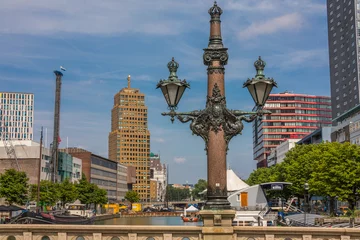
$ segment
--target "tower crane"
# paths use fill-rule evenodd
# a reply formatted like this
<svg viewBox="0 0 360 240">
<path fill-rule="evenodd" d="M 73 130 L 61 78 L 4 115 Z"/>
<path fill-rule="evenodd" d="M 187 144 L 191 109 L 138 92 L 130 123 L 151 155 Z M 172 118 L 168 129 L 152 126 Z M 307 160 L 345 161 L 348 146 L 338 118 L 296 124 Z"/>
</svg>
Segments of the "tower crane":
<svg viewBox="0 0 360 240">
<path fill-rule="evenodd" d="M 5 149 L 6 153 L 8 157 L 11 162 L 11 167 L 17 170 L 17 171 L 21 171 L 21 170 L 17 157 L 15 149 L 10 138 L 9 140 L 9 134 L 6 136 L 4 132 L 5 126 L 5 120 L 4 111 L 3 109 L 1 113 L 2 121 L 2 139 Z"/>
</svg>

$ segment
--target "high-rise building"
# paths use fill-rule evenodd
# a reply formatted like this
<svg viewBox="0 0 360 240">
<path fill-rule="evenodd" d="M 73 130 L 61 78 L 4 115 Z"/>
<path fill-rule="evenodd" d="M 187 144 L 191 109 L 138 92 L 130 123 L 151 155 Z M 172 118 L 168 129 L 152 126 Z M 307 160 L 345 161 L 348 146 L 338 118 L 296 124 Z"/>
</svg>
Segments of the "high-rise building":
<svg viewBox="0 0 360 240">
<path fill-rule="evenodd" d="M 33 131 L 34 109 L 34 94 L 30 93 L 10 92 L 0 92 L 0 138 L 2 141 L 3 137 L 9 140 L 33 140 Z"/>
<path fill-rule="evenodd" d="M 141 201 L 150 201 L 150 133 L 147 124 L 147 108 L 145 104 L 145 96 L 139 89 L 131 88 L 130 83 L 130 76 L 128 76 L 128 86 L 120 90 L 114 97 L 114 104 L 111 115 L 111 131 L 109 134 L 109 159 L 115 160 L 122 164 L 136 167 L 136 184 L 133 185 L 133 190 L 139 193 Z"/>
<path fill-rule="evenodd" d="M 253 124 L 253 159 L 257 161 L 257 166 L 258 168 L 267 166 L 267 158 L 271 151 L 287 139 L 301 139 L 318 128 L 324 126 L 331 126 L 331 102 L 330 97 L 301 94 L 296 94 L 285 92 L 286 93 L 270 94 L 269 98 L 266 103 L 264 109 L 270 110 L 272 114 L 264 116 L 262 120 L 255 120 Z"/>
<path fill-rule="evenodd" d="M 356 108 L 358 113 L 360 110 L 359 102 L 360 103 L 359 73 L 360 41 L 360 17 L 359 13 L 360 9 L 360 0 L 327 0 L 328 30 L 329 57 L 330 69 L 331 98 L 332 104 L 332 113 L 333 125 L 342 120 L 344 115 Z"/>
</svg>

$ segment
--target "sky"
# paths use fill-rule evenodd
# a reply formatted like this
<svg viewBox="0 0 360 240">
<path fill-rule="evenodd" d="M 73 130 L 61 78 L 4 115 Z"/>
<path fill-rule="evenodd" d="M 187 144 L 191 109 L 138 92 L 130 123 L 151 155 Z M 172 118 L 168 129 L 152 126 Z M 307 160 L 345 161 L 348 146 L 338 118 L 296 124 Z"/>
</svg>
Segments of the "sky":
<svg viewBox="0 0 360 240">
<path fill-rule="evenodd" d="M 0 0 L 0 91 L 30 92 L 35 94 L 35 111 L 34 140 L 39 142 L 41 125 L 47 130 L 47 146 L 52 137 L 55 85 L 54 70 L 60 70 L 60 65 L 67 69 L 62 80 L 60 136 L 62 140 L 60 147 L 66 147 L 67 138 L 69 147 L 81 147 L 104 157 L 108 157 L 108 139 L 114 95 L 121 89 L 127 86 L 127 75 L 131 75 L 131 85 L 146 94 L 146 104 L 148 108 L 148 127 L 151 133 L 151 152 L 160 153 L 162 162 L 169 164 L 169 183 L 196 183 L 200 178 L 207 179 L 206 155 L 202 138 L 192 135 L 188 125 L 177 121 L 172 125 L 168 117 L 163 117 L 160 113 L 168 109 L 160 90 L 156 88 L 157 81 L 168 78 L 167 64 L 173 56 L 179 64 L 178 77 L 187 80 L 191 86 L 185 93 L 179 105 L 179 111 L 188 111 L 205 108 L 207 76 L 202 58 L 203 49 L 207 47 L 209 39 L 209 9 L 213 4 L 213 0 L 102 0 Z M 254 62 L 260 55 L 267 63 L 264 74 L 277 80 L 278 86 L 272 93 L 288 91 L 306 94 L 330 96 L 330 90 L 326 11 L 326 0 L 219 0 L 218 5 L 224 10 L 221 17 L 223 44 L 228 48 L 229 58 L 225 78 L 227 105 L 230 109 L 251 110 L 255 104 L 247 90 L 242 88 L 243 82 L 255 75 Z M 229 146 L 227 163 L 239 177 L 245 179 L 257 166 L 252 157 L 252 124 L 245 123 L 243 134 L 233 138 Z"/>
</svg>

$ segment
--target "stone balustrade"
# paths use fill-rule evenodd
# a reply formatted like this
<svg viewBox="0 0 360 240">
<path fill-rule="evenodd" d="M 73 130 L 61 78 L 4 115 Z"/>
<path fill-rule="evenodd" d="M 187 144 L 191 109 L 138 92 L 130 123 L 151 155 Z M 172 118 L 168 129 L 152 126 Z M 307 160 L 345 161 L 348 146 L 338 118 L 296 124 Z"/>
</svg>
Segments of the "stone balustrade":
<svg viewBox="0 0 360 240">
<path fill-rule="evenodd" d="M 214 227 L 188 226 L 168 226 L 106 225 L 0 225 L 0 240 L 356 240 L 360 240 L 360 229 L 340 228 L 316 228 L 294 227 L 224 227 L 220 226 Z"/>
</svg>

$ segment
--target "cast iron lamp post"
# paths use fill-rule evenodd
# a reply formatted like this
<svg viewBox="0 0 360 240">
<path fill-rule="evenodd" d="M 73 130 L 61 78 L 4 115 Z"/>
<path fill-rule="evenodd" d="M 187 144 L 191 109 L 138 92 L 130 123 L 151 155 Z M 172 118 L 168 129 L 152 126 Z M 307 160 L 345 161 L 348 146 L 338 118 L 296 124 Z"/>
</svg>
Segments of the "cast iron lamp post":
<svg viewBox="0 0 360 240">
<path fill-rule="evenodd" d="M 309 205 L 308 202 L 308 198 L 309 184 L 306 182 L 305 181 L 304 188 L 304 226 L 306 226 L 306 216 L 308 209 Z"/>
<path fill-rule="evenodd" d="M 247 87 L 251 95 L 255 102 L 256 110 L 252 112 L 247 112 L 239 110 L 230 110 L 226 108 L 224 77 L 225 70 L 224 66 L 227 64 L 228 58 L 227 48 L 224 48 L 222 41 L 220 23 L 220 16 L 223 12 L 216 2 L 208 11 L 211 17 L 210 24 L 210 35 L 208 47 L 204 49 L 203 59 L 204 65 L 208 66 L 207 71 L 208 81 L 206 108 L 202 110 L 197 110 L 189 112 L 176 112 L 177 106 L 184 92 L 190 85 L 184 80 L 179 80 L 176 74 L 179 64 L 173 59 L 168 64 L 170 75 L 167 80 L 162 80 L 157 84 L 157 88 L 161 88 L 163 94 L 168 105 L 170 112 L 161 114 L 171 116 L 172 123 L 175 117 L 182 123 L 190 122 L 190 128 L 193 134 L 201 137 L 205 142 L 207 157 L 207 173 L 208 177 L 207 198 L 205 209 L 213 210 L 218 209 L 230 209 L 230 204 L 227 198 L 226 157 L 229 143 L 232 138 L 241 133 L 243 129 L 243 125 L 242 121 L 251 122 L 257 117 L 271 113 L 262 109 L 273 87 L 277 86 L 275 81 L 269 78 L 265 78 L 263 71 L 266 64 L 260 57 L 254 64 L 257 72 L 254 78 L 247 80 L 242 87 Z"/>
</svg>

